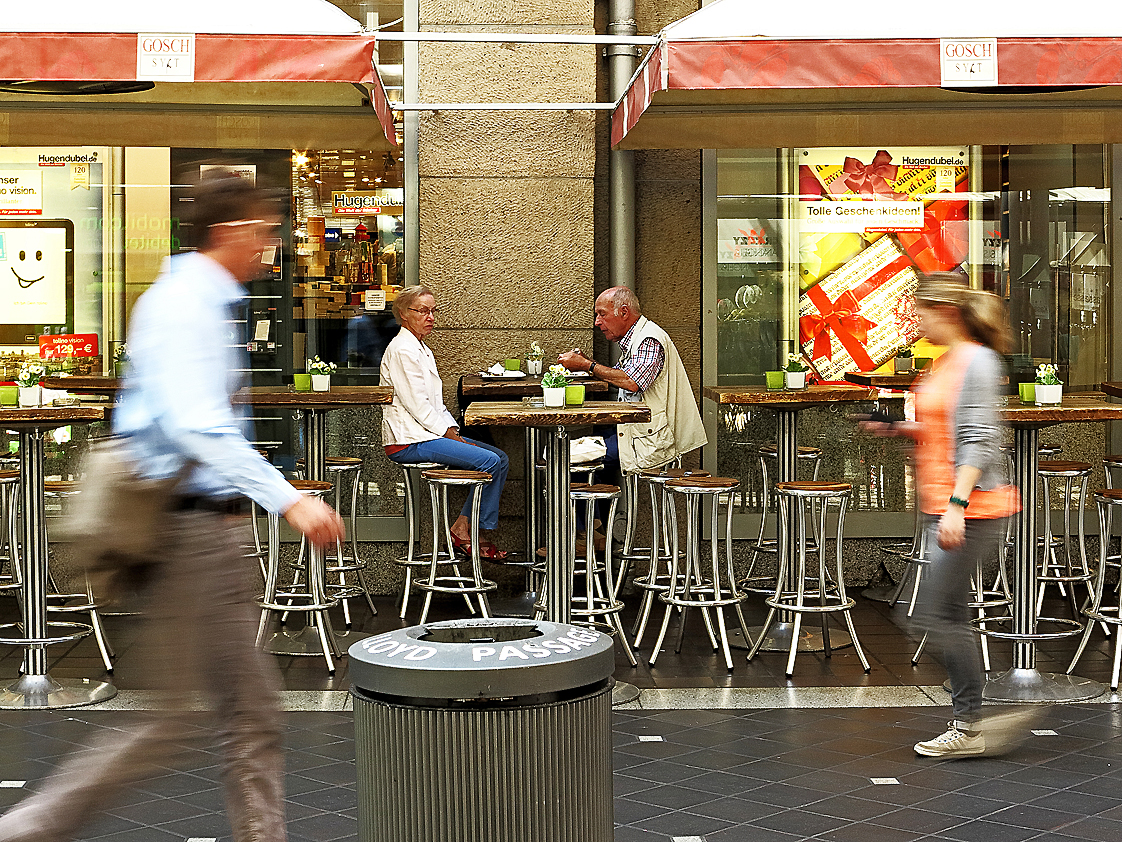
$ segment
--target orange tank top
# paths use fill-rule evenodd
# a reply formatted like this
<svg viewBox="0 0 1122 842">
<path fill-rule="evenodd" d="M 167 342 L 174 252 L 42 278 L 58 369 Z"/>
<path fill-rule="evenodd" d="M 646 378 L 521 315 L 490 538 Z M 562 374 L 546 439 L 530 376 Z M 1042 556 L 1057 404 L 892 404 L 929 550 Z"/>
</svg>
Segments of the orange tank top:
<svg viewBox="0 0 1122 842">
<path fill-rule="evenodd" d="M 931 373 L 916 386 L 916 417 L 919 427 L 915 454 L 918 478 L 917 489 L 920 509 L 931 516 L 945 513 L 955 486 L 955 412 L 967 370 L 981 346 L 975 343 L 963 343 L 939 359 Z M 1019 492 L 1013 485 L 1004 485 L 990 490 L 974 489 L 970 495 L 966 517 L 970 519 L 992 519 L 1008 516 L 1020 510 Z"/>
</svg>

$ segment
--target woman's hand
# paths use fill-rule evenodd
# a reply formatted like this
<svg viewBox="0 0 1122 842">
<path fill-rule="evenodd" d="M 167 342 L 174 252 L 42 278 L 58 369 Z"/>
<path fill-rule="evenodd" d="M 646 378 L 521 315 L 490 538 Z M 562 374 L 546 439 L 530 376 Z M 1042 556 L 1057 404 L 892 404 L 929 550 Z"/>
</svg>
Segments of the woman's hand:
<svg viewBox="0 0 1122 842">
<path fill-rule="evenodd" d="M 951 504 L 940 519 L 938 527 L 937 539 L 940 547 L 945 550 L 952 550 L 957 549 L 965 543 L 965 514 L 963 509 L 959 506 Z"/>
<path fill-rule="evenodd" d="M 458 428 L 454 427 L 449 427 L 446 431 L 443 437 L 463 443 L 467 443 L 459 433 Z"/>
</svg>

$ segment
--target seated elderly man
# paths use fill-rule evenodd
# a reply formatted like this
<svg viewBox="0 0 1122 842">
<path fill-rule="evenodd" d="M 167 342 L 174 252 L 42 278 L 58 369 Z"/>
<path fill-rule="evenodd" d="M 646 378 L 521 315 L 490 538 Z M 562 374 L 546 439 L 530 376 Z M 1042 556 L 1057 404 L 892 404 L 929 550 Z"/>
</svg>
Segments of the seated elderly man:
<svg viewBox="0 0 1122 842">
<path fill-rule="evenodd" d="M 602 293 L 595 302 L 595 324 L 610 341 L 618 342 L 621 350 L 620 361 L 613 367 L 598 363 L 577 349 L 559 355 L 558 361 L 571 371 L 582 371 L 619 388 L 619 399 L 625 401 L 644 401 L 651 410 L 651 422 L 620 425 L 617 430 L 605 431 L 609 461 L 617 460 L 625 474 L 662 466 L 706 444 L 707 440 L 696 401 L 677 349 L 666 332 L 642 315 L 638 299 L 633 291 L 624 287 L 613 287 Z"/>
</svg>

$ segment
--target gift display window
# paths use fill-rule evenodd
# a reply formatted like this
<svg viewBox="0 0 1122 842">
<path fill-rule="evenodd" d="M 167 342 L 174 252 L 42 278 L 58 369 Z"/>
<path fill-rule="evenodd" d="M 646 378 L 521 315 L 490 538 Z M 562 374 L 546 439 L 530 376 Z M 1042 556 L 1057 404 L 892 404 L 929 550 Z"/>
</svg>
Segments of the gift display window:
<svg viewBox="0 0 1122 842">
<path fill-rule="evenodd" d="M 1056 365 L 1068 391 L 1084 391 L 1109 378 L 1113 326 L 1112 315 L 1110 146 L 965 146 L 892 147 L 888 146 L 721 150 L 710 154 L 711 248 L 706 249 L 705 343 L 710 355 L 707 380 L 719 386 L 764 385 L 766 371 L 780 368 L 790 353 L 801 354 L 817 381 L 844 381 L 847 372 L 893 373 L 896 355 L 903 350 L 922 366 L 942 353 L 920 337 L 913 295 L 919 274 L 935 271 L 960 272 L 974 287 L 995 292 L 1007 302 L 1014 346 L 1007 363 L 1013 385 L 1043 361 Z M 847 416 L 863 409 L 859 404 L 836 409 L 809 409 L 800 414 L 799 443 L 823 448 L 822 476 L 852 482 L 855 508 L 904 511 L 912 506 L 912 479 L 898 444 L 860 436 Z M 716 467 L 722 475 L 743 476 L 748 488 L 759 488 L 756 448 L 774 439 L 774 414 L 742 406 L 717 410 Z M 759 511 L 759 491 L 743 494 L 739 507 L 745 512 Z M 884 398 L 902 412 L 902 392 Z"/>
</svg>

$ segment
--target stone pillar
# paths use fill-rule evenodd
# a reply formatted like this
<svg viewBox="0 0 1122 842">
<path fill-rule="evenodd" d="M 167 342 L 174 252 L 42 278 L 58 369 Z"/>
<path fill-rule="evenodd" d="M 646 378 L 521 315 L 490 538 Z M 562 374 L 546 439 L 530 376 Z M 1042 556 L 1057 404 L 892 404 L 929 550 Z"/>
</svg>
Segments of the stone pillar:
<svg viewBox="0 0 1122 842">
<path fill-rule="evenodd" d="M 545 349 L 547 363 L 562 350 L 591 347 L 594 270 L 593 178 L 595 169 L 594 116 L 593 112 L 445 111 L 421 113 L 419 129 L 420 280 L 435 289 L 442 311 L 432 343 L 448 386 L 462 373 L 474 372 L 503 357 L 522 356 L 535 338 Z M 425 102 L 595 102 L 599 60 L 596 46 L 432 43 L 420 46 L 420 99 Z M 420 0 L 420 30 L 595 33 L 593 5 L 591 1 L 531 0 L 524 3 Z"/>
</svg>

